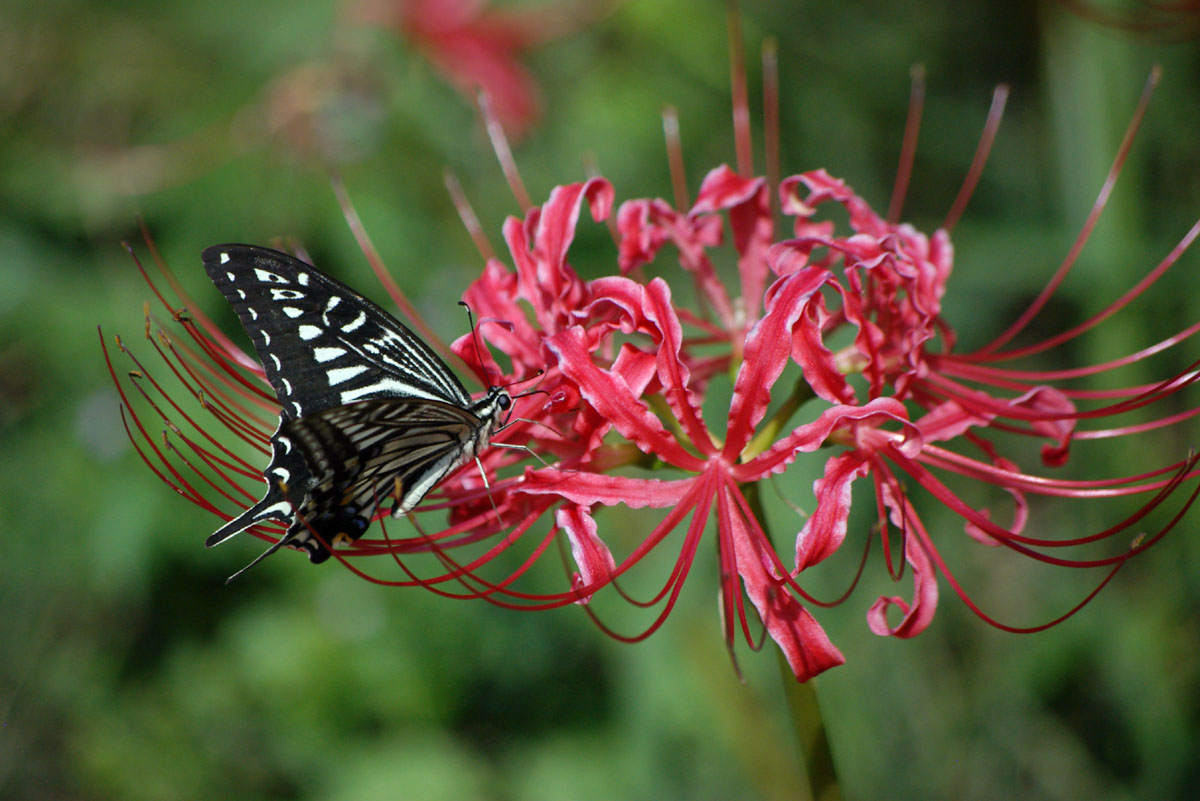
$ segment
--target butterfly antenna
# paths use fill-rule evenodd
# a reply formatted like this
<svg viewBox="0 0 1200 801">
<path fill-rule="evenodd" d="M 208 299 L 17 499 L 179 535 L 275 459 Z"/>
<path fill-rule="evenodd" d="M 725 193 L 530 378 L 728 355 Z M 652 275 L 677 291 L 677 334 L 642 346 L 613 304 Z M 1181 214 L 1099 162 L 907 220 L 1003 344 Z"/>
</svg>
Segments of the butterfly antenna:
<svg viewBox="0 0 1200 801">
<path fill-rule="evenodd" d="M 475 325 L 472 311 L 469 305 L 465 301 L 459 300 L 458 304 L 464 307 L 468 316 L 469 325 L 477 355 L 477 360 L 487 379 L 488 385 L 491 386 L 491 377 L 490 372 L 482 356 L 482 348 L 479 339 L 478 331 Z"/>
<path fill-rule="evenodd" d="M 517 379 L 502 387 L 506 389 L 517 384 L 533 380 L 540 379 L 544 376 L 545 372 L 543 369 L 538 369 L 536 373 L 531 377 L 522 379 Z M 514 396 L 514 399 L 539 393 L 546 394 L 550 394 L 543 390 L 532 389 Z"/>
</svg>

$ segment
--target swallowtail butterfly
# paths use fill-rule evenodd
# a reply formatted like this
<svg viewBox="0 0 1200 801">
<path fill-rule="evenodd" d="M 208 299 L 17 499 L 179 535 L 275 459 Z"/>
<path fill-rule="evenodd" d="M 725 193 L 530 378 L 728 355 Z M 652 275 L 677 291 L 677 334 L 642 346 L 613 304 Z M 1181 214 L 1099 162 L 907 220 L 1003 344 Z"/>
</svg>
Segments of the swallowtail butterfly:
<svg viewBox="0 0 1200 801">
<path fill-rule="evenodd" d="M 452 371 L 420 338 L 382 309 L 353 290 L 296 258 L 270 249 L 228 243 L 206 249 L 201 257 L 208 275 L 230 303 L 253 342 L 281 408 L 278 426 L 271 438 L 272 456 L 263 474 L 268 487 L 263 498 L 207 537 L 206 546 L 213 546 L 268 518 L 288 524 L 285 535 L 244 570 L 286 545 L 306 550 L 312 563 L 322 562 L 331 555 L 326 545 L 353 542 L 365 532 L 381 500 L 393 497 L 392 516 L 406 515 L 444 477 L 479 454 L 502 424 L 501 415 L 513 402 L 505 388 L 492 387 L 482 399 L 473 401 Z"/>
</svg>

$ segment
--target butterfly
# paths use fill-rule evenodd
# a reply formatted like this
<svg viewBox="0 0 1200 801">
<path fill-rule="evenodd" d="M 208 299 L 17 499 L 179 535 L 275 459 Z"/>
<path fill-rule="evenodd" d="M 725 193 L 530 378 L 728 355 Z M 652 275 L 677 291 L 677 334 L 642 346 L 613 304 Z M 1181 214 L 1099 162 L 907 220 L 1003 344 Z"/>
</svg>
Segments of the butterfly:
<svg viewBox="0 0 1200 801">
<path fill-rule="evenodd" d="M 278 425 L 270 440 L 272 458 L 262 474 L 268 486 L 263 498 L 216 530 L 204 543 L 210 548 L 265 519 L 286 523 L 286 534 L 230 580 L 286 545 L 305 550 L 313 564 L 330 558 L 329 545 L 350 544 L 367 530 L 378 506 L 391 496 L 393 518 L 409 513 L 443 478 L 481 453 L 504 423 L 504 412 L 512 407 L 512 397 L 503 387 L 492 387 L 480 400 L 472 400 L 457 377 L 426 343 L 380 307 L 340 282 L 288 254 L 257 246 L 226 244 L 207 248 L 201 256 L 207 273 L 232 306 L 251 339 L 281 407 Z"/>
</svg>

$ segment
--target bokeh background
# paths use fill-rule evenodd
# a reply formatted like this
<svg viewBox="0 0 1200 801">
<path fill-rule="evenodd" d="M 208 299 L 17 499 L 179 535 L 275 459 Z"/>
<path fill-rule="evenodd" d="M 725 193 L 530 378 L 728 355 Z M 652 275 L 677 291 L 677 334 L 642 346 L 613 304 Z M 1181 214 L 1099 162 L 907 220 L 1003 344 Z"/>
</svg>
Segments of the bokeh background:
<svg viewBox="0 0 1200 801">
<path fill-rule="evenodd" d="M 371 586 L 337 567 L 281 553 L 227 588 L 224 579 L 259 551 L 250 538 L 207 552 L 201 542 L 217 521 L 159 484 L 125 441 L 96 329 L 139 340 L 146 289 L 120 242 L 140 244 L 139 214 L 190 293 L 231 332 L 241 332 L 200 268 L 199 251 L 213 243 L 294 237 L 328 270 L 368 294 L 383 297 L 341 216 L 326 171 L 337 168 L 392 273 L 446 339 L 465 330 L 456 299 L 482 265 L 441 184 L 447 166 L 459 177 L 496 248 L 502 219 L 517 211 L 474 111 L 411 27 L 371 24 L 404 3 L 317 1 L 8 2 L 0 7 L 0 797 L 8 799 L 797 799 L 800 767 L 774 650 L 739 651 L 740 683 L 720 639 L 712 547 L 704 550 L 671 621 L 645 644 L 626 647 L 603 637 L 577 608 L 528 615 Z M 1200 212 L 1200 51 L 1188 13 L 1148 30 L 1099 24 L 1052 2 L 746 2 L 740 6 L 754 111 L 760 108 L 758 47 L 767 36 L 779 41 L 784 174 L 823 166 L 885 209 L 901 142 L 912 64 L 926 65 L 927 109 L 905 218 L 931 231 L 948 209 L 971 157 L 996 83 L 1013 87 L 1002 130 L 976 196 L 955 233 L 957 265 L 945 306 L 965 345 L 985 343 L 1031 299 L 1065 254 L 1099 188 L 1152 64 L 1164 66 L 1162 84 L 1103 223 L 1036 334 L 1057 331 L 1105 305 L 1162 258 Z M 847 798 L 1187 799 L 1200 783 L 1200 536 L 1194 519 L 1124 570 L 1085 612 L 1041 635 L 1015 636 L 989 628 L 946 591 L 932 627 L 913 642 L 881 640 L 868 632 L 863 613 L 878 593 L 893 593 L 877 555 L 848 603 L 816 614 L 848 661 L 816 682 Z M 536 81 L 540 114 L 519 119 L 514 154 L 536 203 L 595 164 L 625 198 L 671 195 L 660 112 L 676 106 L 692 190 L 710 167 L 733 160 L 725 4 L 709 0 L 657 0 L 596 5 L 536 1 L 504 4 L 535 35 L 514 55 Z M 918 495 L 919 508 L 969 589 L 990 612 L 1016 626 L 1044 622 L 1069 608 L 1100 578 L 1037 568 L 968 543 L 957 522 Z M 1116 357 L 1197 319 L 1197 254 L 1189 254 L 1148 299 L 1057 359 Z M 1083 475 L 1132 473 L 1180 458 L 1196 440 L 1194 427 L 1147 443 L 1094 447 L 1079 457 Z M 1034 520 L 1046 536 L 1094 531 L 1132 507 L 1038 503 Z M 586 275 L 613 270 L 608 232 L 586 221 L 572 259 Z M 845 587 L 859 557 L 851 547 L 811 579 L 827 597 Z M 780 492 L 809 509 L 817 459 L 784 477 Z M 770 492 L 763 493 L 776 530 L 797 529 L 801 520 Z M 637 532 L 636 516 L 600 515 L 602 530 Z"/>
</svg>

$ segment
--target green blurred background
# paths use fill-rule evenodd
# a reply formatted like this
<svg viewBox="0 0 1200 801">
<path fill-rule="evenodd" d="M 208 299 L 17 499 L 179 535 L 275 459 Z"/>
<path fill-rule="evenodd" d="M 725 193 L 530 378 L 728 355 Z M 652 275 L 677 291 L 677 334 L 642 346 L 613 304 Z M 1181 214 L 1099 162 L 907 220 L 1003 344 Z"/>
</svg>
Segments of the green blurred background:
<svg viewBox="0 0 1200 801">
<path fill-rule="evenodd" d="M 141 214 L 187 289 L 231 332 L 237 325 L 200 270 L 198 253 L 211 243 L 295 237 L 338 278 L 381 298 L 331 193 L 325 165 L 336 165 L 392 273 L 446 339 L 464 330 L 456 299 L 482 266 L 441 185 L 444 166 L 457 173 L 496 248 L 502 219 L 517 210 L 470 106 L 403 35 L 354 23 L 350 6 L 333 1 L 8 2 L 0 6 L 0 619 L 0 797 L 8 799 L 797 799 L 800 771 L 774 649 L 738 653 L 746 683 L 738 683 L 719 634 L 713 546 L 704 547 L 678 610 L 648 643 L 626 647 L 603 637 L 577 608 L 528 615 L 365 584 L 334 564 L 314 568 L 296 554 L 279 555 L 227 588 L 223 579 L 258 552 L 253 540 L 206 552 L 201 541 L 217 522 L 158 483 L 127 444 L 97 341 L 97 324 L 138 344 L 147 292 L 119 242 L 140 243 L 135 220 Z M 1013 89 L 994 155 L 955 238 L 957 261 L 945 307 L 967 348 L 987 341 L 1029 301 L 1065 254 L 1099 187 L 1152 63 L 1164 65 L 1164 79 L 1110 208 L 1079 267 L 1035 332 L 1044 335 L 1085 318 L 1155 265 L 1200 212 L 1200 46 L 1186 35 L 1140 36 L 1092 25 L 1051 2 L 742 3 L 753 110 L 761 109 L 757 50 L 765 36 L 779 40 L 784 174 L 823 166 L 886 209 L 903 129 L 912 64 L 926 65 L 929 97 L 906 218 L 928 232 L 943 219 L 970 161 L 995 83 Z M 862 586 L 844 606 L 816 614 L 848 661 L 816 682 L 847 798 L 1193 799 L 1200 774 L 1200 538 L 1193 521 L 1129 566 L 1083 614 L 1039 636 L 1006 635 L 981 623 L 946 589 L 931 629 L 912 642 L 872 636 L 862 616 L 877 594 L 894 592 L 875 553 Z M 623 198 L 671 195 L 659 112 L 677 106 L 692 191 L 708 168 L 733 160 L 725 6 L 715 1 L 660 0 L 607 5 L 520 55 L 540 84 L 545 112 L 514 150 L 535 202 L 594 162 Z M 1045 569 L 968 543 L 957 522 L 918 493 L 919 508 L 967 587 L 991 613 L 1017 626 L 1042 622 L 1070 608 L 1100 577 Z M 1069 351 L 1057 365 L 1118 356 L 1198 319 L 1193 253 L 1145 301 Z M 1135 473 L 1179 458 L 1196 439 L 1192 428 L 1147 443 L 1098 445 L 1080 454 L 1076 475 Z M 1037 503 L 1037 533 L 1063 537 L 1100 529 L 1133 507 Z M 586 221 L 572 259 L 586 275 L 613 270 L 614 252 L 605 230 Z M 858 557 L 854 546 L 812 576 L 826 598 L 846 586 Z M 809 509 L 817 459 L 788 473 L 781 490 Z M 801 521 L 767 490 L 773 527 L 793 532 Z M 1194 357 L 1195 347 L 1132 378 L 1164 377 Z M 638 516 L 600 513 L 601 531 L 638 530 Z M 870 514 L 851 537 L 861 544 Z"/>
</svg>

